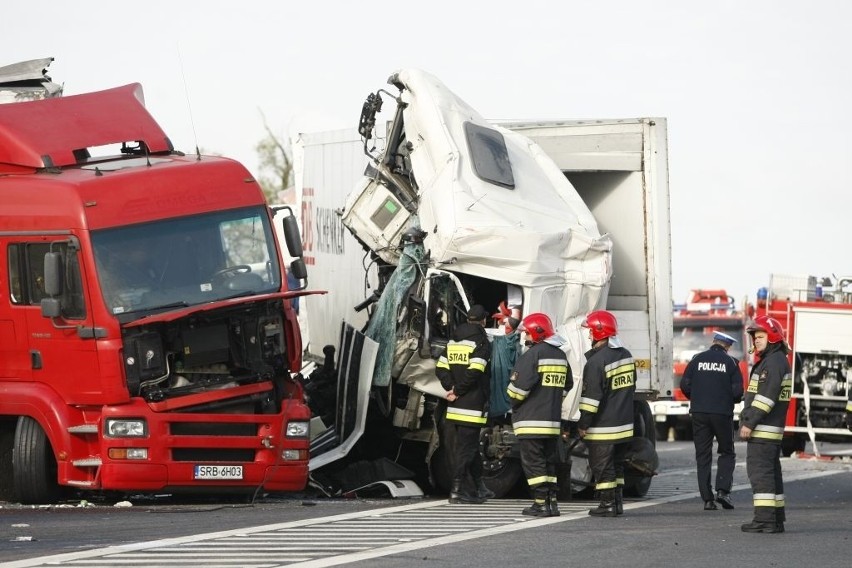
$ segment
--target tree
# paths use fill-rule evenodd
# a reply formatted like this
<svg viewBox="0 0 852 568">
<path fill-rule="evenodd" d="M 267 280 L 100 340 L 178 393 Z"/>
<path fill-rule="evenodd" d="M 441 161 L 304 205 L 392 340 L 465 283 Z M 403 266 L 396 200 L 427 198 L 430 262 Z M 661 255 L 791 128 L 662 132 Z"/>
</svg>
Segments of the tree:
<svg viewBox="0 0 852 568">
<path fill-rule="evenodd" d="M 281 203 L 284 199 L 283 193 L 293 185 L 293 165 L 288 142 L 275 134 L 270 128 L 264 115 L 261 110 L 266 136 L 256 144 L 255 149 L 259 158 L 259 171 L 258 182 L 262 187 L 268 203 Z"/>
</svg>

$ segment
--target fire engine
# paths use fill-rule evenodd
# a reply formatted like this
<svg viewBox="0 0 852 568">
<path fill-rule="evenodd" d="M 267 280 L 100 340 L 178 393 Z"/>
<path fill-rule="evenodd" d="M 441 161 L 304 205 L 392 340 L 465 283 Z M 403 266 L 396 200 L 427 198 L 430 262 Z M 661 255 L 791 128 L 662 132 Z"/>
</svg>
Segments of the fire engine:
<svg viewBox="0 0 852 568">
<path fill-rule="evenodd" d="M 737 310 L 734 299 L 723 289 L 695 289 L 690 291 L 686 303 L 673 305 L 673 374 L 669 400 L 660 400 L 653 404 L 658 439 L 665 440 L 672 428 L 677 439 L 691 439 L 691 421 L 689 415 L 689 401 L 680 388 L 680 381 L 688 363 L 697 354 L 708 349 L 712 343 L 714 332 L 721 331 L 738 340 L 727 352 L 738 360 L 744 380 L 744 388 L 748 375 L 748 358 L 744 351 L 748 344 L 745 332 L 750 310 Z M 734 408 L 734 420 L 738 422 L 742 401 Z"/>
<path fill-rule="evenodd" d="M 145 107 L 141 85 L 133 84 L 89 94 L 56 97 L 62 90 L 40 88 L 48 59 L 10 70 L 15 88 L 0 91 L 18 101 L 0 105 L 0 420 L 0 498 L 29 503 L 55 502 L 72 489 L 156 492 L 204 491 L 233 492 L 302 490 L 308 481 L 310 415 L 299 379 L 302 345 L 292 298 L 309 292 L 289 289 L 271 211 L 257 182 L 242 165 L 226 158 L 179 153 Z M 282 220 L 292 262 L 289 271 L 304 286 L 306 274 L 295 215 Z M 17 94 L 26 81 L 36 82 L 32 92 Z"/>
<path fill-rule="evenodd" d="M 789 357 L 794 380 L 782 448 L 785 455 L 803 451 L 809 439 L 818 453 L 817 441 L 852 442 L 852 433 L 844 426 L 845 410 L 848 394 L 852 361 L 852 276 L 834 277 L 821 277 L 772 274 L 768 287 L 760 288 L 757 294 L 756 314 L 774 317 L 782 326 L 791 351 Z"/>
</svg>

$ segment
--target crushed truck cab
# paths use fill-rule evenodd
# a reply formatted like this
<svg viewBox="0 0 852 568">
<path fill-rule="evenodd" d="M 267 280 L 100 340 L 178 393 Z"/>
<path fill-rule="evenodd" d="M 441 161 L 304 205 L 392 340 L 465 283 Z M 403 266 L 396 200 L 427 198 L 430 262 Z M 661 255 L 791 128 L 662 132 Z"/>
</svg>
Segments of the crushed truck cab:
<svg viewBox="0 0 852 568">
<path fill-rule="evenodd" d="M 408 68 L 389 78 L 398 95 L 382 89 L 370 95 L 364 103 L 357 130 L 301 134 L 294 144 L 296 183 L 301 199 L 308 265 L 313 264 L 312 283 L 330 295 L 305 301 L 310 354 L 323 360 L 326 345 L 338 346 L 336 398 L 312 397 L 320 413 L 335 423 L 312 444 L 312 471 L 353 453 L 354 441 L 364 435 L 366 447 L 396 436 L 399 449 L 411 442 L 427 442 L 433 484 L 446 488 L 449 482 L 440 437 L 444 392 L 434 374 L 436 359 L 472 304 L 482 304 L 502 321 L 534 312 L 547 312 L 563 339 L 576 384 L 580 385 L 588 338 L 580 324 L 590 311 L 610 308 L 619 318 L 622 337 L 637 359 L 637 437 L 644 439 L 653 455 L 654 425 L 647 399 L 655 397 L 671 368 L 671 307 L 665 120 L 604 121 L 494 124 L 486 119 L 431 74 Z M 490 421 L 482 440 L 486 484 L 499 495 L 508 492 L 521 475 L 508 407 L 500 407 L 510 369 L 502 367 L 492 376 Z M 495 351 L 519 350 L 517 334 L 502 326 L 487 329 Z M 388 422 L 367 433 L 366 402 L 379 405 Z M 568 395 L 562 409 L 566 424 L 577 418 L 579 386 Z M 321 407 L 350 409 L 360 419 L 341 422 Z M 647 491 L 650 466 L 632 479 L 635 492 Z M 359 328 L 368 355 L 352 357 Z M 340 322 L 348 322 L 354 331 L 341 331 Z M 582 472 L 579 483 L 588 483 L 588 471 Z"/>
</svg>

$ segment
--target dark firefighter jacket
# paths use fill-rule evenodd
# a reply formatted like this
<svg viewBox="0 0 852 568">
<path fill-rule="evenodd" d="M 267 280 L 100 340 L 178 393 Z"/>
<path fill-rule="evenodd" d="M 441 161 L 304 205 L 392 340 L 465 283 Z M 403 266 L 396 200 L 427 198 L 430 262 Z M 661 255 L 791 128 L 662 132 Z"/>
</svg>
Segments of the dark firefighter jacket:
<svg viewBox="0 0 852 568">
<path fill-rule="evenodd" d="M 491 347 L 483 326 L 465 321 L 454 330 L 453 336 L 445 348 L 436 365 L 436 374 L 445 390 L 453 390 L 458 397 L 455 401 L 448 403 L 446 419 L 453 422 L 474 427 L 485 426 L 487 415 L 486 408 L 490 393 L 490 376 L 487 371 L 491 355 Z"/>
<path fill-rule="evenodd" d="M 734 404 L 742 400 L 743 392 L 743 380 L 738 361 L 727 353 L 723 346 L 717 345 L 712 345 L 709 349 L 696 355 L 689 363 L 684 372 L 681 382 L 681 389 L 686 397 L 691 400 L 690 412 L 727 415 L 733 416 Z"/>
<path fill-rule="evenodd" d="M 563 397 L 574 385 L 566 354 L 558 347 L 545 341 L 533 345 L 518 359 L 511 375 L 507 391 L 512 407 L 512 422 L 515 435 L 519 437 L 535 438 L 557 436 L 561 433 L 561 409 Z"/>
<path fill-rule="evenodd" d="M 785 350 L 780 342 L 768 345 L 751 371 L 748 385 L 744 400 L 744 408 L 741 414 L 741 424 L 753 429 L 750 441 L 757 442 L 781 444 L 787 410 L 791 396 L 792 384 L 791 371 Z"/>
<path fill-rule="evenodd" d="M 616 443 L 630 441 L 633 435 L 634 415 L 633 402 L 636 383 L 635 363 L 631 354 L 626 348 L 618 346 L 611 340 L 585 353 L 587 361 L 583 371 L 583 385 L 579 408 L 581 412 L 578 428 L 587 432 L 583 440 L 588 443 Z"/>
</svg>

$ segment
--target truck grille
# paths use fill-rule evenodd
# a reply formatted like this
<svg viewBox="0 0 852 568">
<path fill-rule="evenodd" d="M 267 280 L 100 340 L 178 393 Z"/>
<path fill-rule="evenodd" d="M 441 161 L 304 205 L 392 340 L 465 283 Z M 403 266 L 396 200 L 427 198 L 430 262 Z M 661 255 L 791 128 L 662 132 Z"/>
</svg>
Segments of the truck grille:
<svg viewBox="0 0 852 568">
<path fill-rule="evenodd" d="M 250 463 L 255 461 L 255 450 L 249 449 L 200 448 L 177 448 L 172 450 L 172 457 L 174 461 L 179 462 L 246 462 Z"/>
</svg>

